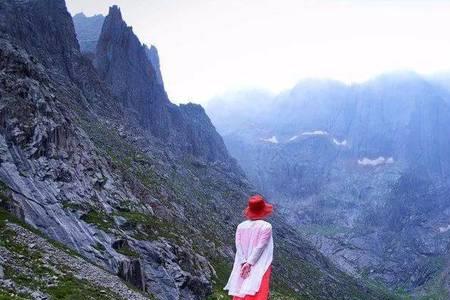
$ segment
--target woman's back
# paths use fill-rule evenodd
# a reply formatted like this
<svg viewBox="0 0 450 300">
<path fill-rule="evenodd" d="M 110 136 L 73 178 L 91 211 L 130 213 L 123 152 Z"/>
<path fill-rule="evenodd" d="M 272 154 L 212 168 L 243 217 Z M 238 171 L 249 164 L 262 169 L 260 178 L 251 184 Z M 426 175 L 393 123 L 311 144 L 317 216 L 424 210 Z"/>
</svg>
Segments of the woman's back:
<svg viewBox="0 0 450 300">
<path fill-rule="evenodd" d="M 270 285 L 271 267 L 273 256 L 273 247 L 272 228 L 271 224 L 263 220 L 272 214 L 273 206 L 265 201 L 261 195 L 254 195 L 249 198 L 247 206 L 244 211 L 244 215 L 248 219 L 237 226 L 235 242 L 236 246 L 236 253 L 232 272 L 227 284 L 223 289 L 228 290 L 229 295 L 233 296 L 233 300 L 267 300 L 269 296 Z"/>
<path fill-rule="evenodd" d="M 270 242 L 272 235 L 272 228 L 271 224 L 263 220 L 246 220 L 238 225 L 236 233 L 236 243 L 237 247 L 241 246 L 240 247 L 241 254 L 245 260 L 253 264 L 256 263 L 251 260 L 256 258 L 252 256 L 252 251 L 254 255 L 255 254 L 254 250 L 258 249 L 267 245 L 268 249 L 265 250 L 270 250 Z M 273 241 L 272 243 L 272 250 L 273 248 Z"/>
<path fill-rule="evenodd" d="M 273 257 L 273 247 L 272 228 L 271 224 L 263 220 L 246 220 L 238 225 L 236 232 L 236 255 L 232 273 L 225 289 L 229 290 L 230 295 L 243 297 L 246 295 L 254 295 L 260 288 L 263 277 L 271 265 Z M 249 276 L 245 278 L 240 275 L 241 267 L 244 263 L 248 263 L 252 266 Z"/>
</svg>

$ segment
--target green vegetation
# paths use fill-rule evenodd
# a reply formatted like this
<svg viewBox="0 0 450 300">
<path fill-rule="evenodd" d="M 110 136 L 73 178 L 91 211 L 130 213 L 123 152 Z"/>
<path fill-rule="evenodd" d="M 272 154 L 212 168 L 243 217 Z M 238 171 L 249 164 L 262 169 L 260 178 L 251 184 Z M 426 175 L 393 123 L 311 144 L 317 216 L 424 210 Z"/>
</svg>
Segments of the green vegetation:
<svg viewBox="0 0 450 300">
<path fill-rule="evenodd" d="M 92 246 L 97 250 L 101 252 L 105 251 L 107 249 L 100 243 L 98 242 L 94 245 Z"/>
<path fill-rule="evenodd" d="M 449 299 L 449 291 L 445 287 L 447 284 L 446 277 L 442 275 L 446 264 L 446 259 L 442 257 L 430 257 L 426 264 L 422 268 L 424 272 L 430 271 L 434 271 L 436 275 L 430 280 L 426 283 L 422 290 L 423 290 L 422 294 L 417 297 L 420 300 L 445 300 Z M 406 299 L 412 299 L 411 297 Z"/>
<path fill-rule="evenodd" d="M 132 211 L 123 211 L 116 214 L 126 219 L 128 224 L 127 225 L 131 226 L 135 229 L 139 224 L 144 225 L 152 226 L 155 223 L 157 223 L 156 219 L 154 216 L 150 216 L 146 214 L 140 212 Z"/>
<path fill-rule="evenodd" d="M 67 201 L 66 201 L 62 203 L 63 208 L 74 211 L 81 210 L 83 209 L 83 205 L 80 204 Z"/>
<path fill-rule="evenodd" d="M 23 298 L 17 295 L 15 295 L 6 291 L 0 289 L 0 300 L 25 300 L 25 298 Z"/>
<path fill-rule="evenodd" d="M 89 223 L 95 225 L 99 228 L 107 232 L 109 232 L 114 226 L 114 221 L 112 217 L 104 212 L 103 211 L 91 209 L 85 214 L 81 216 L 81 219 L 87 223 Z"/>
<path fill-rule="evenodd" d="M 216 272 L 217 276 L 213 282 L 213 291 L 212 295 L 208 298 L 209 300 L 230 299 L 226 292 L 222 289 L 226 284 L 232 268 L 231 264 L 219 259 L 210 259 L 211 262 Z"/>
<path fill-rule="evenodd" d="M 51 299 L 64 300 L 80 300 L 88 299 L 97 300 L 118 299 L 112 292 L 104 290 L 100 290 L 86 281 L 77 279 L 67 273 L 62 276 L 51 269 L 43 262 L 42 255 L 38 249 L 31 249 L 26 245 L 16 242 L 14 231 L 6 227 L 6 222 L 10 222 L 15 223 L 21 226 L 28 227 L 15 217 L 3 209 L 0 209 L 0 246 L 4 247 L 14 254 L 19 265 L 23 272 L 18 272 L 12 263 L 4 266 L 5 277 L 11 279 L 20 286 L 25 286 L 34 289 L 38 289 L 50 295 Z M 5 299 L 24 299 L 25 295 L 12 295 L 6 291 L 0 290 L 0 300 Z M 53 245 L 69 254 L 75 253 L 59 243 L 49 240 Z M 57 278 L 54 286 L 48 286 L 47 281 L 48 277 Z"/>
<path fill-rule="evenodd" d="M 449 294 L 442 286 L 438 286 L 436 290 L 431 290 L 429 294 L 420 297 L 419 300 L 448 300 L 449 298 Z M 414 298 L 407 296 L 409 297 L 405 299 L 412 299 Z"/>
<path fill-rule="evenodd" d="M 116 214 L 128 220 L 124 226 L 133 228 L 135 231 L 133 237 L 140 240 L 155 240 L 159 237 L 164 237 L 175 242 L 179 241 L 179 233 L 177 233 L 177 228 L 175 224 L 171 223 L 166 220 L 160 219 L 154 216 L 140 212 L 132 211 L 127 212 L 123 211 Z"/>
<path fill-rule="evenodd" d="M 135 258 L 139 258 L 139 254 L 132 249 L 128 244 L 125 244 L 125 245 L 116 249 L 117 252 L 129 257 Z"/>
<path fill-rule="evenodd" d="M 114 294 L 109 291 L 104 290 L 100 290 L 85 280 L 81 280 L 73 277 L 74 276 L 66 276 L 61 278 L 57 286 L 48 288 L 46 292 L 53 298 L 51 299 L 60 300 L 100 300 L 119 299 Z"/>
<path fill-rule="evenodd" d="M 40 254 L 39 253 L 34 251 L 30 251 L 25 245 L 15 242 L 15 232 L 4 227 L 2 228 L 1 229 L 1 234 L 2 238 L 0 241 L 0 246 L 2 246 L 6 248 L 12 252 L 17 253 L 28 258 L 33 259 L 40 258 Z"/>
</svg>

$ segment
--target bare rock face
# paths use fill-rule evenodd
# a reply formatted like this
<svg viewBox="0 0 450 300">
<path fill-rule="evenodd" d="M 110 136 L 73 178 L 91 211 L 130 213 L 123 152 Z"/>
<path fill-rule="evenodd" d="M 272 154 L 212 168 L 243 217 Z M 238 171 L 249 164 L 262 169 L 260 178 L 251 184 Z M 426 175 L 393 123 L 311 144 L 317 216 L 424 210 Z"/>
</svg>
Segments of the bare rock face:
<svg viewBox="0 0 450 300">
<path fill-rule="evenodd" d="M 190 103 L 191 104 L 180 104 L 179 109 L 184 119 L 189 121 L 184 123 L 183 133 L 187 142 L 187 151 L 197 157 L 205 157 L 207 161 L 220 161 L 233 163 L 228 157 L 227 151 L 223 143 L 222 139 L 217 133 L 209 118 L 206 114 L 203 108 L 199 105 Z"/>
<path fill-rule="evenodd" d="M 27 1 L 2 1 L 0 8 L 2 12 L 0 20 L 0 32 L 6 34 L 18 44 L 27 49 L 43 63 L 49 68 L 58 67 L 63 68 L 65 73 L 71 78 L 74 74 L 74 66 L 70 64 L 79 54 L 79 46 L 76 39 L 73 24 L 69 18 L 64 0 L 55 1 L 51 0 L 35 1 L 29 0 Z M 52 33 L 47 35 L 41 34 L 48 31 Z"/>
<path fill-rule="evenodd" d="M 155 136 L 164 138 L 169 136 L 172 123 L 171 116 L 171 107 L 173 106 L 169 101 L 165 91 L 159 81 L 158 76 L 147 55 L 146 48 L 134 34 L 131 28 L 123 21 L 120 10 L 117 6 L 112 6 L 105 20 L 100 37 L 98 42 L 95 60 L 95 65 L 101 78 L 108 83 L 109 83 L 113 92 L 130 112 L 134 116 L 139 120 L 140 124 L 149 129 Z"/>
</svg>

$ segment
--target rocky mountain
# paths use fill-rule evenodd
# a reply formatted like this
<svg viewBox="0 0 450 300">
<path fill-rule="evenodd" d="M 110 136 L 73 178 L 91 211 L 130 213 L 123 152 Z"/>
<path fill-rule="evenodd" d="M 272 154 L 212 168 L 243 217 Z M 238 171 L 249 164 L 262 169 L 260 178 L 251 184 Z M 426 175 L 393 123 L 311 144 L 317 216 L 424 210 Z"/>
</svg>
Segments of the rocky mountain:
<svg viewBox="0 0 450 300">
<path fill-rule="evenodd" d="M 79 13 L 73 16 L 73 21 L 77 35 L 77 39 L 79 43 L 81 52 L 83 53 L 93 55 L 96 51 L 97 43 L 99 38 L 104 21 L 105 17 L 101 14 L 88 17 L 83 13 Z"/>
<path fill-rule="evenodd" d="M 169 101 L 155 66 L 155 52 L 149 53 L 125 23 L 117 7 L 112 7 L 104 22 L 95 54 L 87 58 L 80 50 L 73 23 L 63 0 L 3 0 L 0 6 L 0 296 L 30 299 L 64 299 L 80 297 L 99 299 L 216 299 L 225 297 L 222 288 L 229 272 L 234 253 L 233 236 L 235 227 L 242 219 L 241 213 L 248 195 L 254 191 L 236 163 L 229 155 L 221 138 L 200 106 L 192 104 L 176 106 Z M 392 295 L 342 273 L 279 216 L 272 217 L 278 249 L 274 263 L 274 299 L 393 299 Z"/>
<path fill-rule="evenodd" d="M 230 152 L 237 159 L 251 180 L 275 202 L 283 206 L 291 224 L 298 226 L 323 253 L 350 274 L 383 282 L 392 288 L 406 291 L 419 297 L 427 294 L 444 299 L 448 298 L 447 274 L 448 266 L 447 262 L 449 241 L 447 232 L 450 204 L 446 199 L 449 190 L 450 152 L 447 125 L 450 121 L 449 94 L 438 85 L 413 73 L 404 72 L 384 75 L 365 83 L 349 86 L 333 81 L 310 80 L 301 82 L 291 90 L 259 101 L 250 93 L 251 103 L 240 95 L 233 96 L 232 100 L 217 99 L 210 104 L 208 111 L 224 138 Z M 246 115 L 222 118 L 243 102 L 250 106 Z"/>
<path fill-rule="evenodd" d="M 105 18 L 103 15 L 96 15 L 88 17 L 82 13 L 79 13 L 73 16 L 73 20 L 77 36 L 80 46 L 80 51 L 88 57 L 93 59 L 94 55 L 96 52 L 98 40 L 100 39 Z M 155 73 L 158 81 L 160 85 L 163 85 L 162 74 L 161 76 L 159 57 L 157 49 L 154 45 L 148 46 L 144 45 L 145 51 L 150 61 Z M 118 11 L 117 17 L 118 15 L 121 20 L 121 14 L 118 7 L 114 5 L 113 9 Z"/>
</svg>

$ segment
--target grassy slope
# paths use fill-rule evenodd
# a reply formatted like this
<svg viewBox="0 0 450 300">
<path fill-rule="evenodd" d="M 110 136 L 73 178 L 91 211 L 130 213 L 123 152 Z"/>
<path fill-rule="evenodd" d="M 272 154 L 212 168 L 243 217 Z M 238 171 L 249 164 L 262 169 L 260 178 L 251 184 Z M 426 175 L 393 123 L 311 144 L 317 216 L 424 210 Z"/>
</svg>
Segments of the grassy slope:
<svg viewBox="0 0 450 300">
<path fill-rule="evenodd" d="M 5 277 L 12 280 L 17 285 L 23 287 L 27 287 L 33 290 L 39 290 L 49 295 L 53 299 L 68 299 L 72 300 L 93 299 L 103 300 L 114 299 L 120 299 L 111 291 L 107 291 L 93 285 L 88 281 L 76 278 L 70 272 L 66 272 L 63 266 L 59 269 L 51 269 L 42 259 L 42 253 L 37 249 L 32 249 L 27 245 L 22 244 L 15 241 L 15 232 L 11 230 L 6 226 L 7 222 L 15 223 L 39 235 L 41 234 L 25 224 L 3 209 L 0 209 L 0 247 L 6 248 L 13 256 L 13 260 L 7 262 L 4 266 Z M 29 299 L 30 295 L 22 294 L 14 294 L 8 291 L 0 289 L 0 299 Z M 54 241 L 49 241 L 55 246 L 69 254 L 76 255 L 73 251 Z M 47 283 L 50 277 L 54 284 L 50 285 Z"/>
<path fill-rule="evenodd" d="M 16 286 L 27 288 L 33 291 L 40 291 L 48 295 L 51 299 L 66 300 L 118 300 L 123 298 L 116 295 L 114 291 L 95 285 L 85 279 L 82 279 L 75 275 L 63 265 L 49 265 L 43 258 L 43 253 L 39 247 L 17 242 L 16 232 L 7 226 L 8 223 L 13 223 L 27 230 L 31 235 L 35 235 L 43 238 L 53 247 L 71 256 L 83 259 L 78 253 L 58 242 L 47 238 L 41 233 L 23 222 L 2 207 L 8 207 L 10 199 L 8 196 L 8 189 L 4 183 L 0 181 L 0 247 L 3 247 L 11 256 L 3 266 L 5 278 L 13 281 Z M 30 295 L 26 293 L 14 293 L 5 289 L 0 288 L 0 300 L 13 299 L 30 299 Z"/>
</svg>

